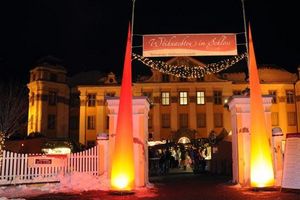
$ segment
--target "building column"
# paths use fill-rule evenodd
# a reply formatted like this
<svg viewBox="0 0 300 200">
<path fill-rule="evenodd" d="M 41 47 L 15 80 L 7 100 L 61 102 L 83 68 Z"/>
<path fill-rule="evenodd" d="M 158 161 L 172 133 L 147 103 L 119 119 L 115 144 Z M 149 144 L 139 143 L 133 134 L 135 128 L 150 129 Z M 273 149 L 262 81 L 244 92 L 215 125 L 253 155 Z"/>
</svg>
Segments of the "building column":
<svg viewBox="0 0 300 200">
<path fill-rule="evenodd" d="M 178 93 L 176 88 L 174 89 L 172 89 L 170 93 L 170 101 L 171 103 L 170 108 L 171 106 L 170 111 L 171 109 L 170 114 L 170 120 L 171 120 L 170 122 L 171 132 L 175 132 L 177 131 L 179 126 L 177 125 L 179 124 L 178 121 Z"/>
<path fill-rule="evenodd" d="M 85 145 L 86 143 L 86 108 L 87 110 L 86 105 L 87 107 L 86 102 L 86 98 L 88 97 L 84 94 L 80 94 L 80 112 L 79 117 L 80 115 L 79 124 L 79 141 L 80 143 Z"/>
</svg>

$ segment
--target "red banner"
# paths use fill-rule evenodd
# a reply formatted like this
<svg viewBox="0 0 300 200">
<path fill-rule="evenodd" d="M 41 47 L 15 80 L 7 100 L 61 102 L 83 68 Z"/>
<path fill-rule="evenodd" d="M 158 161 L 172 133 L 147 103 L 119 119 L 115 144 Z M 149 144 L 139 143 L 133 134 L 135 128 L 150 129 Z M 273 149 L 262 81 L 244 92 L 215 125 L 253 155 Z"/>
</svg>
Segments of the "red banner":
<svg viewBox="0 0 300 200">
<path fill-rule="evenodd" d="M 237 55 L 236 34 L 227 34 L 174 34 L 152 35 L 143 35 L 143 57 L 157 57 L 180 56 L 218 56 L 233 55 Z"/>
</svg>

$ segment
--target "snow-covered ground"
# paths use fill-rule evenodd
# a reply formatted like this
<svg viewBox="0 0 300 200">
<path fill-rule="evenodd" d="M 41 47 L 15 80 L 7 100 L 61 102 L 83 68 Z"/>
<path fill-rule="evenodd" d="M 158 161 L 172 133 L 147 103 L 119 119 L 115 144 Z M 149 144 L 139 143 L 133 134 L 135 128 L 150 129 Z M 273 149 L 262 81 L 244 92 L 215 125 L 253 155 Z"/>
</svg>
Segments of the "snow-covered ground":
<svg viewBox="0 0 300 200">
<path fill-rule="evenodd" d="M 103 191 L 109 190 L 109 181 L 106 175 L 98 176 L 94 176 L 84 173 L 74 172 L 71 174 L 67 174 L 63 176 L 58 174 L 58 176 L 60 183 L 35 184 L 28 185 L 8 186 L 4 187 L 0 187 L 0 200 L 14 199 L 18 199 L 20 200 L 30 196 L 37 196 L 42 194 L 55 193 L 78 193 L 83 191 L 96 190 L 105 190 Z M 147 196 L 145 197 L 155 196 L 155 194 L 147 189 L 152 188 L 153 192 L 153 185 L 148 184 L 147 187 L 136 189 L 139 191 L 137 194 L 142 197 Z"/>
</svg>

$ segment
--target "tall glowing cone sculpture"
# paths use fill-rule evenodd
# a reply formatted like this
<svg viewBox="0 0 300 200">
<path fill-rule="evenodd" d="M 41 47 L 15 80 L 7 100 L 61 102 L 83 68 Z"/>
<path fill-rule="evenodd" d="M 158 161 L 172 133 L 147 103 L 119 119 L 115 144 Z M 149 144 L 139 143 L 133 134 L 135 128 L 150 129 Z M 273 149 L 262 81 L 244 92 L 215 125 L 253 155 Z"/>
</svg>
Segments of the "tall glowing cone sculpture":
<svg viewBox="0 0 300 200">
<path fill-rule="evenodd" d="M 251 183 L 251 187 L 270 187 L 274 185 L 274 177 L 271 151 L 268 134 L 265 117 L 262 96 L 261 88 L 259 83 L 259 79 L 255 56 L 253 43 L 250 25 L 249 26 L 249 67 L 250 89 L 250 116 L 251 124 L 250 122 L 251 129 L 251 155 L 250 160 L 251 166 L 250 171 Z"/>
<path fill-rule="evenodd" d="M 111 184 L 111 191 L 130 191 L 134 189 L 134 160 L 133 147 L 132 108 L 132 88 L 131 61 L 131 39 L 130 24 L 128 30 L 126 51 L 123 72 L 118 115 L 117 122 L 115 140 L 115 147 L 112 156 Z"/>
</svg>

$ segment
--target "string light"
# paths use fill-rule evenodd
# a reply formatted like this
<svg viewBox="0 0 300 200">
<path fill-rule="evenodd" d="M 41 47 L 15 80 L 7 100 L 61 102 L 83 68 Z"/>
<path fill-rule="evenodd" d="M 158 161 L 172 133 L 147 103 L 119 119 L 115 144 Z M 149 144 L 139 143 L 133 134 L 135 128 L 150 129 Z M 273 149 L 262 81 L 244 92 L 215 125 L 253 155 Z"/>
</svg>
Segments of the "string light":
<svg viewBox="0 0 300 200">
<path fill-rule="evenodd" d="M 247 57 L 247 53 L 244 53 L 240 55 L 235 56 L 235 57 L 220 61 L 216 63 L 211 63 L 204 66 L 191 66 L 181 65 L 179 66 L 175 65 L 171 65 L 161 61 L 152 60 L 150 59 L 134 53 L 132 53 L 133 57 L 133 60 L 138 60 L 151 68 L 159 71 L 166 74 L 173 75 L 177 77 L 184 78 L 200 78 L 207 74 L 210 74 L 217 73 L 226 69 L 232 66 L 243 59 Z"/>
</svg>

